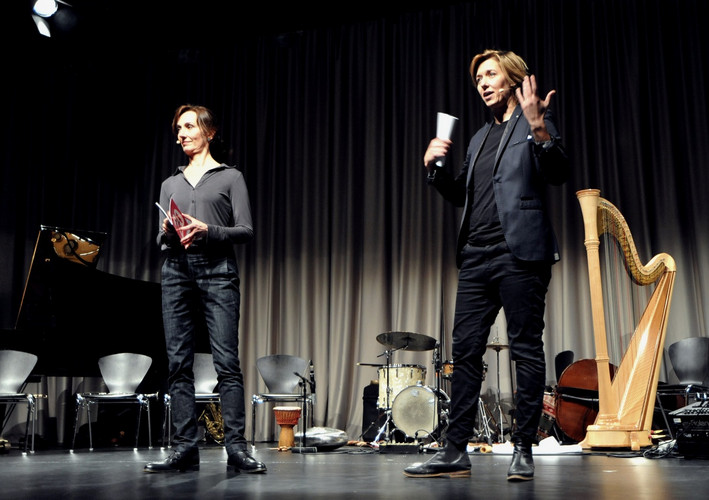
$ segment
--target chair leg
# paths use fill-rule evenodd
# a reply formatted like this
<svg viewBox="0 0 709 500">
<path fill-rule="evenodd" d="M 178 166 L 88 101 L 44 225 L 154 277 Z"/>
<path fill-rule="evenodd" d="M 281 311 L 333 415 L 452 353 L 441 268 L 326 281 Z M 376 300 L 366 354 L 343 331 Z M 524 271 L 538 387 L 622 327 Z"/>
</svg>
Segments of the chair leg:
<svg viewBox="0 0 709 500">
<path fill-rule="evenodd" d="M 138 450 L 139 438 L 141 420 L 141 416 L 143 411 L 143 406 L 144 402 L 139 399 L 141 398 L 138 398 L 139 404 L 137 420 L 136 434 L 135 437 L 135 445 L 134 449 Z"/>
<path fill-rule="evenodd" d="M 256 407 L 256 403 L 252 398 L 252 422 L 251 437 L 251 441 L 252 447 L 255 446 L 255 423 Z"/>
<path fill-rule="evenodd" d="M 86 411 L 88 423 L 89 435 L 89 451 L 93 451 L 92 429 L 91 418 L 91 402 L 87 401 L 86 407 Z"/>
<path fill-rule="evenodd" d="M 251 443 L 252 447 L 255 446 L 255 404 L 252 399 L 252 420 L 251 439 Z"/>
<path fill-rule="evenodd" d="M 27 401 L 27 416 L 26 423 L 25 440 L 25 444 L 24 453 L 26 454 L 28 453 L 29 433 L 30 422 L 32 415 L 32 400 L 30 395 Z M 34 433 L 34 426 L 33 431 Z M 34 451 L 34 449 L 31 450 Z"/>
<path fill-rule="evenodd" d="M 80 411 L 83 405 L 82 405 L 81 401 L 77 395 L 77 397 L 75 411 L 75 419 L 74 432 L 72 442 L 71 450 L 75 450 L 75 442 L 78 431 L 78 422 L 79 424 Z"/>
<path fill-rule="evenodd" d="M 152 435 L 151 424 L 152 426 L 150 408 L 150 403 L 149 399 L 146 399 L 147 418 L 148 420 L 148 432 L 149 438 L 148 449 L 152 449 Z"/>
<path fill-rule="evenodd" d="M 32 436 L 31 453 L 35 453 L 35 438 L 36 432 L 37 410 L 37 402 L 33 395 L 30 395 L 32 402 L 31 401 L 32 411 Z"/>
</svg>

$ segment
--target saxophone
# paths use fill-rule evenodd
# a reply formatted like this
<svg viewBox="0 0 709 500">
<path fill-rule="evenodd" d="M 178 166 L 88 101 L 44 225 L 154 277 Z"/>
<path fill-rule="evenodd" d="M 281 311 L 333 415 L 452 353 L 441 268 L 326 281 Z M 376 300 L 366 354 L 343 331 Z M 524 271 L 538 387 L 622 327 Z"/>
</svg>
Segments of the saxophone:
<svg viewBox="0 0 709 500">
<path fill-rule="evenodd" d="M 214 403 L 208 403 L 204 410 L 202 412 L 198 420 L 204 422 L 207 434 L 210 438 L 214 440 L 217 444 L 222 445 L 224 444 L 224 433 L 223 420 L 221 412 L 221 407 Z"/>
</svg>

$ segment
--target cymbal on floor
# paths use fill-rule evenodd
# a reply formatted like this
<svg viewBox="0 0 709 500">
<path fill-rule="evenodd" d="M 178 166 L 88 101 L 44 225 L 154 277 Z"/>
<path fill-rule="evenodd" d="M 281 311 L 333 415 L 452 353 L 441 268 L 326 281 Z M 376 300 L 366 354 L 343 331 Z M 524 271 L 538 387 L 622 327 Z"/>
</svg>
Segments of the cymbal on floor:
<svg viewBox="0 0 709 500">
<path fill-rule="evenodd" d="M 436 339 L 426 335 L 408 332 L 385 332 L 377 336 L 377 341 L 386 346 L 398 349 L 405 349 L 411 351 L 424 351 L 433 349 L 436 344 Z"/>
</svg>

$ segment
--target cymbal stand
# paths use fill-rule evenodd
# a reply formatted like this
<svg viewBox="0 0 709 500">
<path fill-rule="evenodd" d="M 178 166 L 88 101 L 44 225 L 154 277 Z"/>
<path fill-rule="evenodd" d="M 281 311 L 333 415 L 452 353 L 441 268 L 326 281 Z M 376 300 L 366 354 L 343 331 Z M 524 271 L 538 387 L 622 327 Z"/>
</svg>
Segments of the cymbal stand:
<svg viewBox="0 0 709 500">
<path fill-rule="evenodd" d="M 499 425 L 498 442 L 503 444 L 504 440 L 504 434 L 505 434 L 503 426 L 504 418 L 501 405 L 500 373 L 500 347 L 493 347 L 496 352 L 497 370 L 497 389 L 496 400 L 497 410 L 499 414 Z M 495 343 L 497 340 L 495 338 Z"/>
<path fill-rule="evenodd" d="M 392 413 L 390 399 L 391 390 L 389 377 L 391 356 L 392 350 L 387 349 L 384 353 L 378 356 L 386 355 L 386 362 L 384 366 L 386 371 L 385 406 L 385 410 L 386 418 L 384 424 L 379 428 L 378 432 L 373 441 L 373 443 L 378 443 L 383 433 L 385 434 L 385 441 L 390 442 L 390 423 L 392 419 Z"/>
<path fill-rule="evenodd" d="M 494 425 L 494 419 L 484 400 L 479 395 L 477 406 L 478 409 L 477 414 L 478 423 L 480 428 L 476 427 L 475 430 L 475 436 L 477 440 L 484 436 L 486 442 L 491 446 L 493 443 L 492 438 L 491 421 Z M 482 380 L 484 381 L 486 377 L 488 365 L 483 360 L 483 369 Z"/>
<path fill-rule="evenodd" d="M 441 424 L 443 412 L 442 399 L 441 379 L 442 363 L 440 351 L 440 343 L 436 342 L 433 353 L 433 360 L 435 379 L 436 410 L 436 415 L 438 419 L 439 426 Z M 439 437 L 442 441 L 444 431 L 443 429 Z"/>
<path fill-rule="evenodd" d="M 373 443 L 378 443 L 382 434 L 386 434 L 384 440 L 389 443 L 390 439 L 390 433 L 389 424 L 391 420 L 391 409 L 385 409 L 386 419 L 383 425 L 379 428 L 378 432 L 373 441 Z"/>
<path fill-rule="evenodd" d="M 483 399 L 479 397 L 478 400 L 478 418 L 481 425 L 481 430 L 477 432 L 479 437 L 481 435 L 485 437 L 485 441 L 490 445 L 492 445 L 492 435 L 490 426 L 490 422 L 492 419 L 492 415 L 488 416 L 489 411 Z"/>
</svg>

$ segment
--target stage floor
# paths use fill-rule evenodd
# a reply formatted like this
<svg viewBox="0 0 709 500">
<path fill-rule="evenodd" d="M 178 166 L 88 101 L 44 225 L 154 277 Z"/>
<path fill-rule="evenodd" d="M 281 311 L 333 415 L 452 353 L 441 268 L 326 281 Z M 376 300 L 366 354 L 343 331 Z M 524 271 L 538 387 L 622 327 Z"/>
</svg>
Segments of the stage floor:
<svg viewBox="0 0 709 500">
<path fill-rule="evenodd" d="M 241 498 L 316 499 L 349 498 L 422 500 L 438 498 L 523 499 L 622 499 L 651 498 L 664 500 L 706 498 L 709 490 L 709 460 L 683 458 L 675 455 L 662 458 L 645 458 L 642 453 L 617 451 L 535 456 L 536 475 L 533 481 L 511 483 L 505 479 L 510 456 L 494 453 L 471 453 L 472 473 L 471 478 L 447 479 L 417 479 L 404 477 L 402 469 L 415 462 L 426 460 L 430 454 L 411 454 L 381 453 L 370 448 L 347 446 L 332 451 L 303 454 L 279 451 L 268 443 L 256 444 L 254 455 L 267 464 L 267 474 L 230 474 L 226 472 L 226 454 L 222 447 L 201 447 L 201 470 L 197 472 L 162 474 L 149 474 L 142 471 L 145 462 L 165 459 L 170 452 L 159 448 L 134 450 L 114 449 L 40 451 L 26 455 L 15 449 L 0 457 L 0 497 L 11 499 L 212 499 Z"/>
</svg>

